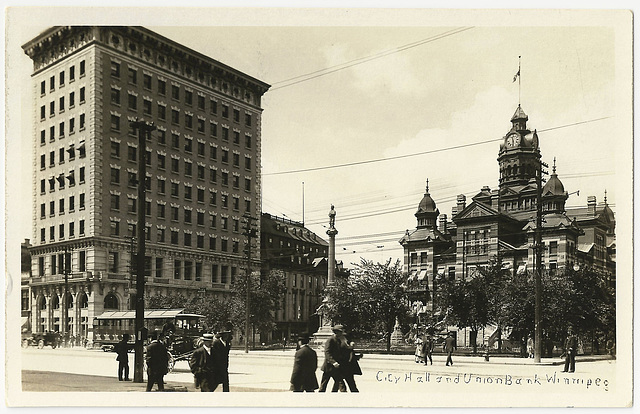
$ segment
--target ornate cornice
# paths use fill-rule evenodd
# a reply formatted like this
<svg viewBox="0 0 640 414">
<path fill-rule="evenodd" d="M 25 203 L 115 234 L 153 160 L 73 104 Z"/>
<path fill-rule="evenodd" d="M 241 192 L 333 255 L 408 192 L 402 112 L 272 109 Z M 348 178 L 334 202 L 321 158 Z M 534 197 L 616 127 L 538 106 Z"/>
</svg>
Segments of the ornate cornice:
<svg viewBox="0 0 640 414">
<path fill-rule="evenodd" d="M 65 58 L 90 44 L 97 44 L 115 51 L 120 55 L 130 56 L 141 64 L 145 63 L 164 70 L 169 74 L 179 77 L 237 100 L 245 102 L 259 109 L 261 96 L 269 89 L 270 85 L 145 28 L 137 26 L 57 26 L 44 32 L 21 47 L 34 62 L 34 73 L 41 71 Z"/>
</svg>

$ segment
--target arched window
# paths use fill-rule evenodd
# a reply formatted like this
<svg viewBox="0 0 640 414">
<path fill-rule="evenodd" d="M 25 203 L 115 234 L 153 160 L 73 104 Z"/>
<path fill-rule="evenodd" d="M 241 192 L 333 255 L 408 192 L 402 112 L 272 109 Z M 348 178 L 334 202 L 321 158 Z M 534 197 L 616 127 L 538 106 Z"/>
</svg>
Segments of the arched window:
<svg viewBox="0 0 640 414">
<path fill-rule="evenodd" d="M 84 293 L 81 293 L 79 298 L 78 301 L 78 305 L 80 309 L 88 308 L 88 299 L 87 294 L 83 292 Z"/>
<path fill-rule="evenodd" d="M 56 295 L 52 297 L 51 301 L 51 305 L 52 309 L 59 309 L 60 307 L 60 301 L 58 296 Z"/>
<path fill-rule="evenodd" d="M 66 300 L 67 308 L 73 308 L 73 297 L 69 292 L 66 296 Z"/>
<path fill-rule="evenodd" d="M 117 297 L 112 293 L 110 293 L 105 297 L 104 302 L 104 308 L 107 309 L 119 309 L 119 305 Z"/>
<path fill-rule="evenodd" d="M 41 310 L 46 310 L 46 301 L 44 296 L 41 296 L 38 304 L 38 308 Z"/>
</svg>

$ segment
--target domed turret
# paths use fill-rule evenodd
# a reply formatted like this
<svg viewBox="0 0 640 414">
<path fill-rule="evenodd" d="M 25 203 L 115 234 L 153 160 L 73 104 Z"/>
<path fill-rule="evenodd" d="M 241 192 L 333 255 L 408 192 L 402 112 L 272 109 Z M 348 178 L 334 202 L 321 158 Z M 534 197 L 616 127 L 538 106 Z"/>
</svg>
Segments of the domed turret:
<svg viewBox="0 0 640 414">
<path fill-rule="evenodd" d="M 556 171 L 556 161 L 554 157 L 554 163 L 552 173 L 549 179 L 542 190 L 543 206 L 544 210 L 548 211 L 565 212 L 565 203 L 568 195 L 565 191 L 564 186 L 558 177 Z"/>
<path fill-rule="evenodd" d="M 436 220 L 439 214 L 436 204 L 429 194 L 429 184 L 427 179 L 426 189 L 423 197 L 418 206 L 418 210 L 415 214 L 418 221 L 417 226 L 418 228 L 425 227 L 431 227 L 435 228 Z"/>
</svg>

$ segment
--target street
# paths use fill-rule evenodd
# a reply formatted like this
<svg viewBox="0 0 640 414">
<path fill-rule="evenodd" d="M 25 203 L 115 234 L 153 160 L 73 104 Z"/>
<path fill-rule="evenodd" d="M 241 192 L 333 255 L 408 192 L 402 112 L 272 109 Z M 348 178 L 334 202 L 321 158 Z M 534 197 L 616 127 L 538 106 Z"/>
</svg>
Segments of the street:
<svg viewBox="0 0 640 414">
<path fill-rule="evenodd" d="M 578 357 L 577 372 L 573 374 L 562 373 L 562 365 L 550 365 L 561 361 L 557 359 L 543 359 L 543 364 L 535 365 L 531 359 L 504 357 L 492 357 L 487 363 L 482 356 L 454 356 L 454 365 L 446 367 L 444 355 L 434 355 L 434 365 L 425 366 L 414 362 L 413 355 L 389 355 L 365 354 L 360 363 L 364 375 L 355 377 L 360 393 L 359 399 L 370 404 L 386 404 L 385 396 L 399 394 L 408 403 L 419 397 L 420 404 L 461 405 L 470 404 L 467 399 L 460 400 L 458 395 L 476 396 L 472 403 L 477 406 L 491 406 L 496 404 L 496 398 L 504 399 L 506 395 L 513 399 L 513 405 L 536 406 L 553 404 L 556 399 L 573 395 L 581 397 L 565 405 L 599 405 L 615 390 L 616 360 L 583 357 L 583 362 Z M 232 350 L 230 356 L 230 375 L 231 391 L 287 392 L 289 388 L 289 380 L 295 350 L 275 351 L 250 351 L 247 355 L 241 350 Z M 132 387 L 132 383 L 119 383 L 116 378 L 117 364 L 114 353 L 76 348 L 68 349 L 22 349 L 22 371 L 44 371 L 114 378 L 109 390 L 119 387 Z M 182 385 L 179 390 L 194 391 L 193 378 L 186 361 L 178 361 L 173 371 L 164 378 L 167 383 Z M 23 382 L 26 391 L 64 391 L 51 383 L 51 376 L 38 389 L 37 376 L 30 372 L 28 385 Z M 101 391 L 99 381 L 93 390 L 85 385 L 84 391 Z M 545 399 L 541 400 L 537 394 L 544 390 Z M 134 356 L 130 353 L 130 364 L 132 372 Z M 319 365 L 323 360 L 322 352 L 318 352 Z M 316 373 L 319 381 L 322 372 L 318 369 Z M 134 390 L 143 391 L 141 383 Z"/>
</svg>

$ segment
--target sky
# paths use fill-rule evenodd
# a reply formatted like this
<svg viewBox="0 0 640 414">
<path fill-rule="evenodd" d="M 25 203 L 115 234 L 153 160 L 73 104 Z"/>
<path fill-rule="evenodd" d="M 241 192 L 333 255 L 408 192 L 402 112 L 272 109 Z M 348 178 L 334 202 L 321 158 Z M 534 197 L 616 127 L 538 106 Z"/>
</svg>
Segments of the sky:
<svg viewBox="0 0 640 414">
<path fill-rule="evenodd" d="M 159 12 L 119 14 L 114 10 L 89 9 L 83 16 L 40 10 L 27 13 L 18 9 L 8 49 L 8 86 L 15 88 L 13 117 L 22 140 L 7 147 L 7 153 L 19 155 L 20 162 L 8 167 L 20 176 L 11 198 L 21 206 L 16 223 L 21 238 L 32 238 L 32 133 L 31 62 L 19 47 L 52 24 L 138 24 L 272 85 L 262 99 L 262 212 L 304 222 L 308 228 L 327 240 L 328 211 L 335 204 L 337 259 L 349 265 L 363 258 L 380 262 L 402 258 L 402 249 L 398 242 L 406 230 L 416 228 L 415 213 L 429 179 L 429 191 L 441 213 L 450 218 L 457 194 L 465 194 L 468 202 L 484 186 L 497 189 L 499 140 L 511 129 L 510 120 L 519 103 L 529 117 L 528 128 L 538 130 L 543 161 L 552 166 L 556 158 L 557 173 L 570 195 L 567 206 L 586 206 L 587 196 L 595 196 L 600 203 L 606 195 L 615 212 L 631 188 L 631 135 L 629 50 L 620 45 L 621 26 L 631 18 L 622 11 L 537 12 L 533 11 L 433 12 L 426 10 L 311 10 L 292 16 L 280 10 L 183 10 L 170 15 Z M 520 80 L 512 82 L 520 65 Z"/>
</svg>

